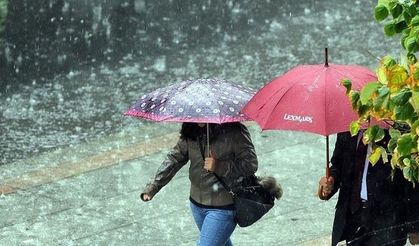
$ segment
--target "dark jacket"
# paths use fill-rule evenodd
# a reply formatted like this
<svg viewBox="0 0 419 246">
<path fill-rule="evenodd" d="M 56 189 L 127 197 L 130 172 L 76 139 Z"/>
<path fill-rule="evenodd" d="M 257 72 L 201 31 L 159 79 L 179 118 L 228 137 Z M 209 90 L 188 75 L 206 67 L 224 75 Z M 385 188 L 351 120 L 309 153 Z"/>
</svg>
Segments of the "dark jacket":
<svg viewBox="0 0 419 246">
<path fill-rule="evenodd" d="M 200 204 L 210 206 L 221 206 L 230 205 L 233 203 L 231 195 L 222 186 L 211 172 L 207 172 L 203 167 L 204 163 L 203 157 L 199 146 L 199 142 L 195 139 L 181 137 L 175 147 L 167 156 L 159 168 L 153 181 L 146 186 L 144 193 L 154 196 L 161 188 L 165 186 L 184 165 L 190 161 L 189 172 L 189 177 L 191 184 L 190 191 L 190 195 L 192 199 Z M 230 187 L 233 181 L 242 176 L 247 176 L 255 173 L 257 169 L 258 165 L 256 154 L 247 128 L 241 124 L 221 128 L 216 138 L 210 142 L 210 148 L 214 158 L 216 167 L 215 171 Z M 204 156 L 208 156 L 207 152 Z"/>
<path fill-rule="evenodd" d="M 389 223 L 393 226 L 397 226 L 402 229 L 403 233 L 410 232 L 419 232 L 419 224 L 412 222 L 419 219 L 419 215 L 418 211 L 419 205 L 419 187 L 413 188 L 411 183 L 406 180 L 399 169 L 395 169 L 393 175 L 390 163 L 383 164 L 380 160 L 375 166 L 369 165 L 367 176 L 368 205 L 370 208 L 370 220 L 374 228 L 381 228 L 380 223 Z M 331 174 L 335 179 L 334 189 L 329 197 L 333 196 L 339 189 L 339 194 L 333 227 L 332 238 L 332 245 L 336 245 L 340 241 L 346 238 L 342 238 L 347 220 L 349 206 L 353 179 L 353 173 L 355 161 L 355 155 L 357 143 L 357 136 L 351 137 L 349 132 L 337 134 L 337 139 L 331 162 Z"/>
</svg>

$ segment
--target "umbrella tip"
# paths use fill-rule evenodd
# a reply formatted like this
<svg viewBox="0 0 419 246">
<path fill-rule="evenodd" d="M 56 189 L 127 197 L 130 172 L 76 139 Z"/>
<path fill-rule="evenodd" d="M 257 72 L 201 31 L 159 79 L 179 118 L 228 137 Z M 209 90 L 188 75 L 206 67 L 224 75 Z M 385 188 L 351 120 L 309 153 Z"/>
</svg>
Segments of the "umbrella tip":
<svg viewBox="0 0 419 246">
<path fill-rule="evenodd" d="M 325 67 L 328 67 L 329 66 L 328 61 L 328 49 L 329 48 L 325 47 Z"/>
</svg>

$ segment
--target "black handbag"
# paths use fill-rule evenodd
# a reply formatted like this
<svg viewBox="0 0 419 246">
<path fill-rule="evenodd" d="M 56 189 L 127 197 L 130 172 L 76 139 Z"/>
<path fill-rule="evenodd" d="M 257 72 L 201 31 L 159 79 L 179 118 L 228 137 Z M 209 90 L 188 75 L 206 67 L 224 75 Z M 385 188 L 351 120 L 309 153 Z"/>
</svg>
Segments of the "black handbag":
<svg viewBox="0 0 419 246">
<path fill-rule="evenodd" d="M 255 175 L 247 176 L 249 177 L 240 178 L 235 188 L 231 189 L 225 183 L 217 174 L 213 173 L 218 180 L 230 194 L 232 194 L 233 199 L 235 208 L 234 216 L 235 220 L 240 227 L 246 227 L 251 225 L 257 221 L 261 218 L 274 206 L 274 202 L 275 198 L 270 192 L 265 189 L 259 184 Z"/>
<path fill-rule="evenodd" d="M 217 179 L 222 185 L 232 196 L 235 209 L 234 216 L 235 220 L 240 227 L 246 227 L 251 225 L 257 221 L 269 211 L 274 205 L 275 196 L 267 190 L 258 182 L 258 178 L 254 175 L 239 178 L 235 184 L 232 190 L 216 173 L 212 172 Z M 204 154 L 204 147 L 206 140 L 197 138 L 197 140 L 203 159 L 205 159 Z"/>
</svg>

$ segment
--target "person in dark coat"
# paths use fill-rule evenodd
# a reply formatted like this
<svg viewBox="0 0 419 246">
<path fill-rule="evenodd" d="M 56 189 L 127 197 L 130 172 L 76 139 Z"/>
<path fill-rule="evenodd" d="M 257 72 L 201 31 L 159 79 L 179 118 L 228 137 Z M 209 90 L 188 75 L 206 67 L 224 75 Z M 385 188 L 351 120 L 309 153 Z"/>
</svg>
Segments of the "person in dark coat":
<svg viewBox="0 0 419 246">
<path fill-rule="evenodd" d="M 371 145 L 365 146 L 362 141 L 362 133 L 352 137 L 349 132 L 338 134 L 331 162 L 331 177 L 321 177 L 319 184 L 322 191 L 319 195 L 321 200 L 328 200 L 339 190 L 339 195 L 336 207 L 332 236 L 332 246 L 336 245 L 341 241 L 346 241 L 347 245 L 366 245 L 371 246 L 380 245 L 405 245 L 407 237 L 413 245 L 419 243 L 419 185 L 414 186 L 404 178 L 401 169 L 393 169 L 389 163 L 378 162 L 373 166 L 366 158 L 371 152 Z M 389 137 L 387 132 L 386 137 L 378 144 L 386 147 Z"/>
</svg>

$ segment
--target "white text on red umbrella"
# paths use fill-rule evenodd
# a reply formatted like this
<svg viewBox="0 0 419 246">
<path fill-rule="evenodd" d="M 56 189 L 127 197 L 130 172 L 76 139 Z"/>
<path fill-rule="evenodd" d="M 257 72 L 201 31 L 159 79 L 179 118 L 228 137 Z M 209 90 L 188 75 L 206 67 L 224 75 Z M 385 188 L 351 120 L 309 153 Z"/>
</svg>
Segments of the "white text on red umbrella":
<svg viewBox="0 0 419 246">
<path fill-rule="evenodd" d="M 304 116 L 294 115 L 284 114 L 284 120 L 295 121 L 301 122 L 305 122 L 312 123 L 312 121 L 313 121 L 311 116 Z"/>
</svg>

